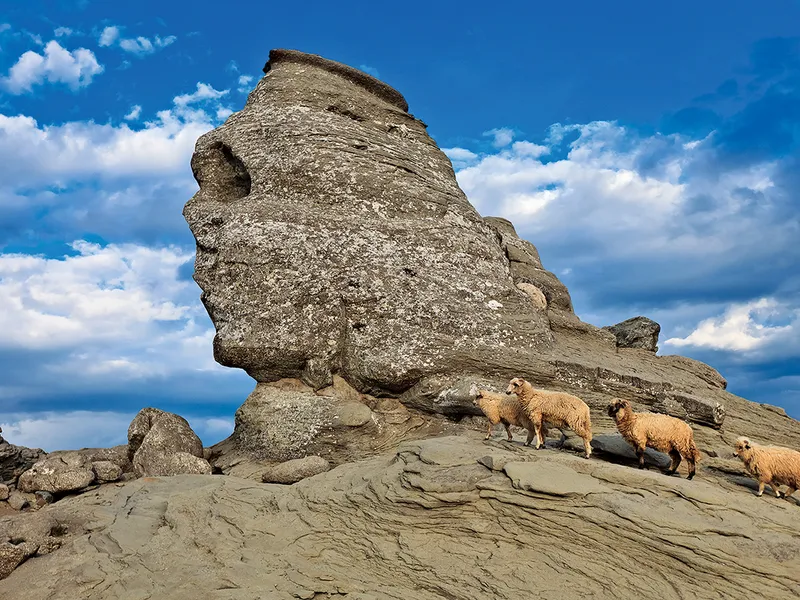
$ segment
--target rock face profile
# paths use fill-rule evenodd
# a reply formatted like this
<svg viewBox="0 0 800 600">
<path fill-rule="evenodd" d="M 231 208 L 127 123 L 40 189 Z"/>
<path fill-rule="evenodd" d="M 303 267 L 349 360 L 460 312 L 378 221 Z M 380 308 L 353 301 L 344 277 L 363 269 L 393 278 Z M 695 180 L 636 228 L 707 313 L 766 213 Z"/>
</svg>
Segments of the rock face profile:
<svg viewBox="0 0 800 600">
<path fill-rule="evenodd" d="M 411 115 L 401 94 L 367 74 L 321 57 L 288 50 L 274 50 L 244 108 L 198 140 L 191 167 L 200 187 L 183 212 L 198 244 L 194 276 L 216 330 L 213 353 L 220 364 L 243 369 L 259 383 L 237 416 L 235 433 L 217 453 L 251 453 L 276 462 L 318 453 L 320 439 L 336 446 L 343 435 L 354 435 L 336 426 L 329 409 L 330 398 L 319 394 L 339 378 L 368 406 L 380 398 L 395 398 L 439 433 L 445 427 L 437 414 L 451 420 L 477 414 L 468 392 L 474 380 L 488 389 L 500 389 L 511 377 L 520 376 L 541 387 L 574 393 L 588 402 L 600 427 L 612 427 L 602 413 L 611 397 L 627 398 L 640 407 L 681 417 L 700 427 L 697 441 L 708 449 L 729 442 L 726 429 L 781 441 L 800 435 L 794 419 L 773 424 L 775 413 L 725 392 L 725 380 L 709 366 L 681 357 L 655 355 L 660 325 L 641 316 L 604 330 L 581 321 L 574 313 L 569 291 L 543 264 L 535 247 L 518 236 L 512 223 L 502 218 L 481 218 L 458 187 L 451 163 L 427 134 L 425 124 Z M 425 436 L 432 432 L 419 424 L 405 428 L 404 437 Z M 302 430 L 290 439 L 282 434 L 294 428 Z M 276 391 L 287 380 L 294 389 Z M 342 460 L 322 453 L 335 464 Z"/>
</svg>

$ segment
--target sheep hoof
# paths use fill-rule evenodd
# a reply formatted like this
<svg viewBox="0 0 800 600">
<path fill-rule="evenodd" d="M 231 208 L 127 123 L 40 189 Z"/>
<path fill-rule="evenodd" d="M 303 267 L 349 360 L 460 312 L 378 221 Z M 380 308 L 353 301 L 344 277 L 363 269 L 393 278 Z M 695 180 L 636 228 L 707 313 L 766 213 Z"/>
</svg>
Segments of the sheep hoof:
<svg viewBox="0 0 800 600">
<path fill-rule="evenodd" d="M 764 492 L 757 492 L 756 496 L 759 497 L 761 497 L 763 493 Z"/>
<path fill-rule="evenodd" d="M 694 473 L 690 474 L 687 478 L 687 480 L 692 480 L 694 478 L 695 474 Z"/>
<path fill-rule="evenodd" d="M 665 474 L 669 476 L 674 475 L 676 472 L 676 470 L 668 469 L 670 470 L 665 471 Z"/>
</svg>

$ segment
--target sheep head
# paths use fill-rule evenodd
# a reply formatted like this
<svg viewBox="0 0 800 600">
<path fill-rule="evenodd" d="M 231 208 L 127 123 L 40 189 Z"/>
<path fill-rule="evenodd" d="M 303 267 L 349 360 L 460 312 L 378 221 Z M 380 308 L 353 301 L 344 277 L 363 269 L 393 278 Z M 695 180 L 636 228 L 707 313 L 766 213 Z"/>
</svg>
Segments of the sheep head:
<svg viewBox="0 0 800 600">
<path fill-rule="evenodd" d="M 525 383 L 526 383 L 524 379 L 520 378 L 513 378 L 510 382 L 508 387 L 505 393 L 509 395 L 519 392 L 522 388 Z"/>
<path fill-rule="evenodd" d="M 750 441 L 747 437 L 739 437 L 736 441 L 734 445 L 734 456 L 738 457 L 743 460 L 745 459 L 746 455 L 749 455 L 752 445 Z"/>
<path fill-rule="evenodd" d="M 608 416 L 616 421 L 623 419 L 632 412 L 630 402 L 623 399 L 614 399 L 609 403 L 607 410 Z"/>
</svg>

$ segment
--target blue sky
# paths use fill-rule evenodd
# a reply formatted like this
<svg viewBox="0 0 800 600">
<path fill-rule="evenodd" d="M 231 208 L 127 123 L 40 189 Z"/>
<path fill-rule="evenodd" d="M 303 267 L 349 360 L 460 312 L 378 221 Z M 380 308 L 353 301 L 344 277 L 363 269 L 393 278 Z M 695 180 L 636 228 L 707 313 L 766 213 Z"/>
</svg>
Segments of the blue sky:
<svg viewBox="0 0 800 600">
<path fill-rule="evenodd" d="M 454 164 L 460 184 L 481 214 L 507 216 L 539 249 L 545 264 L 568 285 L 581 318 L 602 326 L 642 313 L 662 323 L 661 353 L 682 353 L 711 363 L 728 378 L 732 392 L 800 414 L 800 168 L 800 2 L 780 0 L 754 8 L 751 1 L 676 2 L 657 7 L 637 2 L 501 3 L 409 2 L 391 9 L 368 3 L 310 3 L 222 8 L 219 3 L 58 1 L 21 3 L 0 0 L 0 367 L 0 424 L 10 441 L 52 449 L 124 442 L 129 419 L 143 406 L 153 405 L 185 415 L 208 445 L 231 432 L 233 413 L 254 385 L 245 374 L 217 366 L 210 355 L 213 331 L 191 277 L 194 244 L 180 211 L 196 188 L 188 164 L 196 138 L 242 107 L 272 47 L 287 47 L 320 54 L 369 71 L 399 89 Z"/>
</svg>

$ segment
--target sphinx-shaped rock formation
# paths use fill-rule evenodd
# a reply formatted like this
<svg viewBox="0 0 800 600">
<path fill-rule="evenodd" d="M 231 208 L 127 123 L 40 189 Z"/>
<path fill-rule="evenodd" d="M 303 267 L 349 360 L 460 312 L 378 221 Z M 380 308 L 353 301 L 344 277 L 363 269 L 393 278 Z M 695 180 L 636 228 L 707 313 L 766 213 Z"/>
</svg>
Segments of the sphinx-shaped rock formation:
<svg viewBox="0 0 800 600">
<path fill-rule="evenodd" d="M 469 395 L 471 381 L 497 390 L 511 377 L 522 376 L 538 386 L 572 392 L 584 398 L 594 410 L 595 429 L 614 428 L 602 411 L 612 396 L 626 398 L 641 406 L 684 418 L 699 426 L 697 440 L 709 452 L 740 434 L 786 442 L 800 439 L 798 423 L 729 394 L 723 377 L 706 365 L 683 357 L 655 355 L 652 324 L 649 341 L 619 342 L 619 334 L 583 322 L 575 315 L 568 290 L 543 264 L 533 244 L 520 238 L 509 220 L 480 217 L 459 188 L 451 165 L 397 91 L 367 74 L 320 57 L 287 50 L 274 50 L 244 109 L 198 140 L 191 166 L 200 188 L 183 211 L 198 244 L 194 275 L 217 331 L 213 351 L 220 364 L 245 369 L 259 384 L 237 415 L 236 431 L 223 450 L 255 451 L 272 460 L 288 460 L 316 452 L 337 465 L 337 457 L 320 448 L 320 440 L 335 448 L 345 434 L 351 441 L 359 436 L 335 425 L 342 401 L 321 394 L 338 376 L 371 411 L 378 398 L 398 399 L 425 423 L 405 428 L 406 438 L 447 430 L 438 414 L 454 419 L 476 414 Z M 380 449 L 382 431 L 399 432 L 371 419 L 362 424 L 371 442 L 347 444 L 349 448 Z M 298 437 L 286 438 L 295 414 L 314 422 Z M 283 381 L 295 382 L 283 394 L 277 391 Z"/>
</svg>

